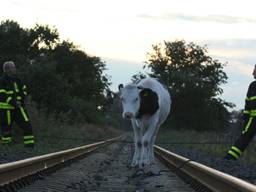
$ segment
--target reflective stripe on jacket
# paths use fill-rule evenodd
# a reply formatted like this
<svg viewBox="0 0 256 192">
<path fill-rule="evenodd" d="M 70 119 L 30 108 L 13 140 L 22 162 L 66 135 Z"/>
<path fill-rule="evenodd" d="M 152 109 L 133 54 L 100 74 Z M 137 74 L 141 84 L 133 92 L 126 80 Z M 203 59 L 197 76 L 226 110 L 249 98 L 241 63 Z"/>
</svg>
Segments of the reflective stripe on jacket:
<svg viewBox="0 0 256 192">
<path fill-rule="evenodd" d="M 26 85 L 23 84 L 20 79 L 15 77 L 16 78 L 7 77 L 9 76 L 5 75 L 0 79 L 0 109 L 14 109 L 17 104 L 17 100 L 18 101 L 22 104 L 24 104 L 24 100 L 27 94 L 27 89 Z"/>
</svg>

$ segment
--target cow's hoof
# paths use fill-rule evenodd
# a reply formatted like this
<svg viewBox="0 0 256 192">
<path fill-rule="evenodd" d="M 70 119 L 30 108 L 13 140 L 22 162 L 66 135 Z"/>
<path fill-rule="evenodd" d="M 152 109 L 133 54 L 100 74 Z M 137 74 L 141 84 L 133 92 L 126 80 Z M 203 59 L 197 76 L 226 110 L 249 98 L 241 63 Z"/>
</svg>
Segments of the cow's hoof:
<svg viewBox="0 0 256 192">
<path fill-rule="evenodd" d="M 134 162 L 130 164 L 131 169 L 132 168 L 136 168 L 138 165 L 138 163 Z"/>
</svg>

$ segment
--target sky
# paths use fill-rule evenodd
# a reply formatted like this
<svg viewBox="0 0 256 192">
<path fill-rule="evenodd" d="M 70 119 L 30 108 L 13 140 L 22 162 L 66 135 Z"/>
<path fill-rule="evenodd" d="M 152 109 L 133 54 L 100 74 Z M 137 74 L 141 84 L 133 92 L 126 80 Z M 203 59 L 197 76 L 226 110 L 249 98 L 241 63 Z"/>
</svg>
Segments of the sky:
<svg viewBox="0 0 256 192">
<path fill-rule="evenodd" d="M 201 46 L 207 45 L 208 49 L 208 53 L 212 58 L 217 59 L 221 62 L 226 64 L 224 70 L 228 77 L 228 83 L 222 86 L 224 93 L 219 97 L 236 105 L 236 109 L 242 109 L 244 106 L 244 101 L 249 83 L 253 80 L 252 74 L 253 68 L 256 63 L 256 13 L 254 0 L 214 0 L 216 1 L 205 0 L 89 0 L 0 0 L 0 21 L 10 19 L 18 22 L 22 27 L 27 28 L 33 27 L 37 24 L 46 25 L 57 28 L 62 40 L 69 40 L 73 42 L 88 54 L 102 58 L 106 63 L 107 70 L 105 73 L 111 76 L 112 85 L 111 88 L 115 91 L 120 83 L 126 83 L 130 82 L 131 76 L 143 70 L 143 66 L 147 58 L 147 53 L 152 52 L 152 45 L 166 41 L 184 40 L 187 42 L 193 42 Z"/>
</svg>

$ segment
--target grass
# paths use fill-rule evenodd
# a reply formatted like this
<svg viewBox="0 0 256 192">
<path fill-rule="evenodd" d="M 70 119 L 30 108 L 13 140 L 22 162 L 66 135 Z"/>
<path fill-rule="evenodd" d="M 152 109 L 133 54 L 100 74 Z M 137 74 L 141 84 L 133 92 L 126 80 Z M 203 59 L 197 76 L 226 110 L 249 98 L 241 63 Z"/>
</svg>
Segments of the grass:
<svg viewBox="0 0 256 192">
<path fill-rule="evenodd" d="M 218 157 L 223 157 L 234 143 L 236 138 L 232 136 L 227 134 L 223 134 L 215 132 L 200 132 L 192 130 L 183 130 L 179 131 L 175 130 L 161 130 L 160 128 L 159 134 L 157 138 L 157 143 L 164 143 L 167 145 L 174 145 L 181 146 L 185 148 L 198 150 L 203 153 Z M 240 160 L 250 164 L 256 164 L 256 151 L 255 153 L 256 146 L 256 142 L 254 140 L 247 148 L 240 159 Z"/>
<path fill-rule="evenodd" d="M 10 159 L 16 160 L 16 157 L 19 156 L 22 158 L 30 157 L 54 152 L 67 149 L 89 144 L 111 138 L 120 135 L 122 132 L 110 126 L 95 125 L 84 123 L 79 123 L 69 124 L 67 121 L 68 117 L 64 114 L 46 115 L 46 113 L 42 111 L 38 111 L 33 105 L 29 105 L 28 109 L 29 115 L 34 132 L 36 143 L 34 150 L 24 148 L 22 140 L 23 136 L 23 132 L 15 123 L 13 127 L 14 131 L 14 143 L 9 146 L 4 146 L 0 144 L 0 149 L 1 153 L 6 155 Z"/>
</svg>

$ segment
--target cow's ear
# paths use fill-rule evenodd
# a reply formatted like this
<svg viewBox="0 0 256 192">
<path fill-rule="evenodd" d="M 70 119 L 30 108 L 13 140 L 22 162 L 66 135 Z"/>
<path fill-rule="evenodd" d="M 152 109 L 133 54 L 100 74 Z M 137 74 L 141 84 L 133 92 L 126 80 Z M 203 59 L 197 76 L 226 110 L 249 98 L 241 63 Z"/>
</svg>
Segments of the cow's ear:
<svg viewBox="0 0 256 192">
<path fill-rule="evenodd" d="M 122 85 L 124 84 L 119 84 L 118 88 L 120 92 L 122 90 L 124 86 Z"/>
</svg>

